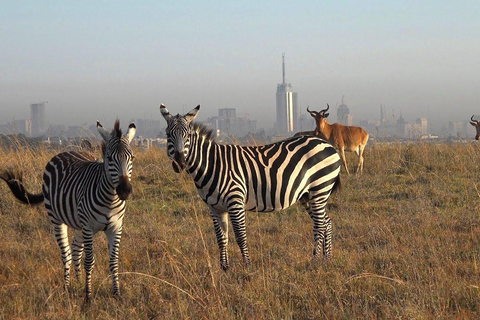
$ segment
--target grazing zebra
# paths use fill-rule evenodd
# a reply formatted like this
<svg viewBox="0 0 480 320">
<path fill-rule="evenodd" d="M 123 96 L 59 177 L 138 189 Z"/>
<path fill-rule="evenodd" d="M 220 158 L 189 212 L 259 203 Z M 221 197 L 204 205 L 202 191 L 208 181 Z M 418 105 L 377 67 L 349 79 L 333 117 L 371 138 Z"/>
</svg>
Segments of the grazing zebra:
<svg viewBox="0 0 480 320">
<path fill-rule="evenodd" d="M 97 129 L 105 141 L 103 145 L 103 154 L 104 162 L 97 161 L 92 155 L 73 151 L 61 153 L 53 157 L 46 166 L 43 177 L 43 194 L 31 194 L 26 191 L 20 179 L 16 179 L 14 173 L 10 171 L 3 172 L 0 178 L 6 181 L 15 197 L 24 203 L 33 205 L 44 202 L 49 217 L 54 226 L 54 233 L 61 252 L 63 262 L 65 287 L 69 288 L 70 283 L 70 268 L 73 257 L 77 279 L 79 275 L 82 254 L 85 249 L 86 292 L 85 297 L 87 303 L 91 297 L 92 290 L 91 283 L 91 275 L 95 261 L 93 253 L 93 236 L 99 231 L 104 231 L 108 239 L 113 295 L 119 295 L 118 270 L 118 251 L 121 237 L 126 201 L 132 190 L 130 182 L 132 171 L 132 164 L 133 156 L 130 144 L 136 132 L 135 124 L 130 124 L 128 132 L 123 136 L 117 119 L 111 134 L 97 121 Z M 68 226 L 76 230 L 72 246 L 72 253 L 68 242 L 67 231 Z"/>
<path fill-rule="evenodd" d="M 172 116 L 162 103 L 160 110 L 167 123 L 167 154 L 172 160 L 173 168 L 177 173 L 184 169 L 190 174 L 194 181 L 200 196 L 209 208 L 213 222 L 220 253 L 220 266 L 225 271 L 230 267 L 227 253 L 228 237 L 228 218 L 230 217 L 236 240 L 246 265 L 250 264 L 245 225 L 245 211 L 267 212 L 286 208 L 299 201 L 304 205 L 313 221 L 314 245 L 313 256 L 318 257 L 322 245 L 324 257 L 331 257 L 331 221 L 325 210 L 326 203 L 333 189 L 339 186 L 341 160 L 335 149 L 323 140 L 317 137 L 300 136 L 265 146 L 245 146 L 216 144 L 211 130 L 200 124 L 192 122 L 201 106 L 198 106 L 185 115 Z"/>
</svg>

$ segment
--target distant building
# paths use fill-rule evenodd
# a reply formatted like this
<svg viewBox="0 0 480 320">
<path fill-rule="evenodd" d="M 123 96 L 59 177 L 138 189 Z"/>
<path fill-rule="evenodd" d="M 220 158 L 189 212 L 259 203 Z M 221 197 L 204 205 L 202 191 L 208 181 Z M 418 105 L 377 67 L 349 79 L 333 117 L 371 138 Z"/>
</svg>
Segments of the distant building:
<svg viewBox="0 0 480 320">
<path fill-rule="evenodd" d="M 312 117 L 308 114 L 307 115 L 303 114 L 305 115 L 301 115 L 298 120 L 298 126 L 299 126 L 297 131 L 311 131 L 315 130 L 316 124 L 314 118 Z"/>
<path fill-rule="evenodd" d="M 45 112 L 45 103 L 44 102 L 40 103 L 30 104 L 31 126 L 31 136 L 33 137 L 37 137 L 45 135 L 47 130 L 47 126 Z"/>
<path fill-rule="evenodd" d="M 449 122 L 448 123 L 448 129 L 447 136 L 461 139 L 470 137 L 475 135 L 475 131 L 474 127 L 470 125 L 467 121 L 451 121 Z"/>
<path fill-rule="evenodd" d="M 6 124 L 7 125 L 1 125 L 0 128 L 0 134 L 10 135 L 11 134 L 22 134 L 28 136 L 32 135 L 31 134 L 31 122 L 28 118 L 27 120 L 15 120 Z"/>
<path fill-rule="evenodd" d="M 207 122 L 210 126 L 216 133 L 217 136 L 230 137 L 236 137 L 238 138 L 247 136 L 249 134 L 253 134 L 257 132 L 257 121 L 250 120 L 246 114 L 244 117 L 237 117 L 235 108 L 223 108 L 218 110 L 218 116 L 208 118 Z"/>
<path fill-rule="evenodd" d="M 416 122 L 410 123 L 405 123 L 405 126 L 404 137 L 410 139 L 418 139 L 428 135 L 428 120 L 425 118 L 417 118 Z"/>
<path fill-rule="evenodd" d="M 49 137 L 65 137 L 66 133 L 66 126 L 62 124 L 60 125 L 49 125 L 48 134 Z"/>
<path fill-rule="evenodd" d="M 135 119 L 135 124 L 137 128 L 136 135 L 137 137 L 148 138 L 156 138 L 159 136 L 161 128 L 161 124 L 160 120 L 142 119 Z"/>
<path fill-rule="evenodd" d="M 13 123 L 13 133 L 18 134 L 30 135 L 31 133 L 32 128 L 31 127 L 31 120 L 27 119 L 28 120 L 14 120 Z"/>
<path fill-rule="evenodd" d="M 342 103 L 338 106 L 337 111 L 337 122 L 344 125 L 352 126 L 353 124 L 353 117 L 352 113 L 351 115 L 348 107 L 345 103 L 344 105 L 343 96 L 342 99 Z"/>
<path fill-rule="evenodd" d="M 293 133 L 298 130 L 298 96 L 296 92 L 294 92 L 290 83 L 286 83 L 285 72 L 285 66 L 284 55 L 282 55 L 282 72 L 283 76 L 282 83 L 277 85 L 276 100 L 276 132 L 282 134 L 289 133 Z"/>
</svg>

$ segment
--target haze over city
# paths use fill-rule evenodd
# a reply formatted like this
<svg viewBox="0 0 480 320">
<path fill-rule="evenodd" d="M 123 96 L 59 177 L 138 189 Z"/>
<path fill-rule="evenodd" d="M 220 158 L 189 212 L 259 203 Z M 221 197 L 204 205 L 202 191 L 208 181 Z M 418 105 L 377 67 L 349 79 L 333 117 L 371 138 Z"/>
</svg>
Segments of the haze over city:
<svg viewBox="0 0 480 320">
<path fill-rule="evenodd" d="M 322 2 L 318 1 L 245 1 L 239 2 L 211 1 L 207 3 L 191 1 L 143 1 L 134 4 L 128 1 L 90 1 L 81 3 L 48 1 L 0 1 L 0 40 L 0 106 L 2 113 L 0 124 L 17 119 L 29 118 L 29 104 L 46 101 L 48 122 L 91 126 L 98 118 L 110 128 L 116 117 L 125 125 L 132 119 L 142 118 L 160 120 L 159 105 L 164 102 L 172 113 L 187 112 L 200 103 L 199 121 L 216 114 L 219 108 L 236 108 L 238 116 L 246 115 L 258 121 L 258 128 L 272 128 L 275 121 L 275 95 L 278 83 L 282 83 L 282 53 L 285 53 L 286 80 L 298 94 L 299 112 L 305 115 L 307 106 L 316 110 L 341 103 L 342 96 L 357 121 L 378 118 L 382 104 L 390 118 L 402 116 L 409 122 L 419 117 L 427 117 L 432 128 L 447 121 L 466 121 L 473 114 L 480 114 L 479 98 L 480 52 L 480 1 L 387 1 Z"/>
</svg>

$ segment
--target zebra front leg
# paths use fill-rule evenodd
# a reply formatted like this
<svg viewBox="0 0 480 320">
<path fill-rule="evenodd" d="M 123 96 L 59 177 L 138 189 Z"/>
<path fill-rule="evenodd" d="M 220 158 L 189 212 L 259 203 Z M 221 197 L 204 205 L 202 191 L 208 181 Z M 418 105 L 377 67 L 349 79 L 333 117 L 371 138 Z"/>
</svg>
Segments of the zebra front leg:
<svg viewBox="0 0 480 320">
<path fill-rule="evenodd" d="M 78 280 L 81 274 L 81 260 L 83 253 L 84 247 L 82 231 L 80 230 L 76 230 L 72 245 L 72 256 L 74 264 L 75 269 L 75 273 L 77 280 Z"/>
<path fill-rule="evenodd" d="M 112 277 L 112 291 L 114 296 L 119 296 L 120 294 L 118 275 L 118 264 L 119 248 L 122 232 L 122 225 L 117 229 L 107 229 L 106 234 L 108 241 L 108 245 L 110 261 L 110 270 Z"/>
<path fill-rule="evenodd" d="M 220 265 L 223 270 L 227 271 L 229 267 L 228 252 L 227 253 L 228 241 L 228 212 L 218 212 L 212 209 L 211 212 L 211 216 L 213 221 L 217 242 L 219 248 L 220 256 Z"/>
<path fill-rule="evenodd" d="M 247 240 L 245 221 L 245 211 L 242 205 L 237 204 L 229 208 L 229 212 L 232 225 L 237 243 L 241 251 L 244 263 L 247 267 L 251 263 L 249 255 Z"/>
<path fill-rule="evenodd" d="M 64 224 L 54 225 L 54 233 L 61 252 L 62 259 L 64 270 L 64 285 L 67 290 L 70 286 L 70 269 L 72 260 L 70 248 L 68 241 L 68 226 Z"/>
<path fill-rule="evenodd" d="M 84 264 L 86 276 L 85 289 L 85 303 L 89 303 L 90 299 L 91 299 L 92 289 L 91 279 L 93 268 L 95 264 L 95 260 L 93 252 L 93 231 L 85 228 L 82 231 L 84 242 L 85 257 Z"/>
</svg>

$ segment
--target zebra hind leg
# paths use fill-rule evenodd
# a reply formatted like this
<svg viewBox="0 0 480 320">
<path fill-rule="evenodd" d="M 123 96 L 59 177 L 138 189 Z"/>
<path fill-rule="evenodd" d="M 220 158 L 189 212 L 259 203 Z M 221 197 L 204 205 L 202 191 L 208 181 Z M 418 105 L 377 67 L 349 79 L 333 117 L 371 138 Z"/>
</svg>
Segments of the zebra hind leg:
<svg viewBox="0 0 480 320">
<path fill-rule="evenodd" d="M 72 256 L 74 264 L 75 269 L 75 273 L 77 280 L 80 278 L 81 272 L 81 261 L 84 249 L 83 238 L 81 230 L 76 230 L 72 245 Z"/>
<path fill-rule="evenodd" d="M 82 231 L 84 242 L 85 257 L 84 262 L 85 271 L 86 275 L 85 290 L 85 304 L 88 304 L 90 301 L 92 293 L 92 288 L 91 279 L 93 268 L 95 264 L 95 260 L 93 252 L 93 232 L 85 228 Z"/>
<path fill-rule="evenodd" d="M 216 212 L 215 210 L 211 210 L 211 216 L 213 221 L 217 242 L 219 248 L 220 256 L 220 262 L 221 268 L 225 271 L 227 271 L 229 267 L 229 262 L 227 249 L 228 243 L 228 212 Z"/>
<path fill-rule="evenodd" d="M 323 250 L 323 256 L 326 258 L 330 258 L 332 255 L 332 228 L 331 221 L 325 209 L 326 205 L 326 198 L 317 197 L 310 200 L 310 208 L 309 215 L 313 221 L 314 247 L 313 254 L 314 258 L 318 257 Z"/>
</svg>

